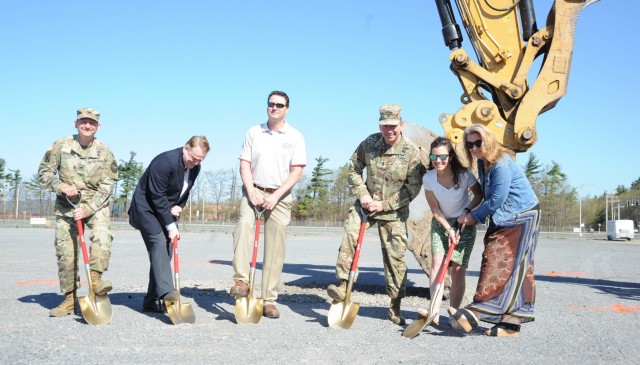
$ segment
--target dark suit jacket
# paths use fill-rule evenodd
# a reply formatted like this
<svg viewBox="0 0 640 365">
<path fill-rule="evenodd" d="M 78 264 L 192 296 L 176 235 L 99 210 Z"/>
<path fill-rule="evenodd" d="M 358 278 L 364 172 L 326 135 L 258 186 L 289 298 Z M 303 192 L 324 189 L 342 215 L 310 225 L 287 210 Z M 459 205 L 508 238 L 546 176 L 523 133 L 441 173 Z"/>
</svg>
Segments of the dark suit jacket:
<svg viewBox="0 0 640 365">
<path fill-rule="evenodd" d="M 184 181 L 185 167 L 182 155 L 182 147 L 164 152 L 154 158 L 140 179 L 133 194 L 132 201 L 128 212 L 130 225 L 146 233 L 155 235 L 165 230 L 166 226 L 176 221 L 176 218 L 171 215 L 170 208 L 176 205 L 181 207 L 185 206 L 191 189 L 200 171 L 201 165 L 195 166 L 190 172 L 187 189 L 184 195 L 180 197 Z"/>
</svg>

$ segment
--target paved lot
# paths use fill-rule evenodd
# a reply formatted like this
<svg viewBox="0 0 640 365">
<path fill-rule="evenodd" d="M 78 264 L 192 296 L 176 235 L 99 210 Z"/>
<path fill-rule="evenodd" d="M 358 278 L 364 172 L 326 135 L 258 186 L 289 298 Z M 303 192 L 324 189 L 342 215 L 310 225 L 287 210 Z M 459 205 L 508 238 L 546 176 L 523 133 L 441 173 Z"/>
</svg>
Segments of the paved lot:
<svg viewBox="0 0 640 365">
<path fill-rule="evenodd" d="M 113 321 L 106 326 L 89 326 L 80 315 L 49 319 L 47 311 L 61 300 L 57 281 L 52 229 L 0 228 L 2 253 L 0 291 L 3 304 L 0 308 L 0 364 L 69 363 L 258 363 L 292 362 L 318 364 L 437 363 L 559 363 L 564 364 L 637 363 L 639 358 L 638 339 L 640 332 L 640 245 L 638 241 L 609 241 L 588 239 L 541 239 L 536 254 L 537 297 L 535 322 L 524 325 L 519 338 L 488 338 L 479 331 L 464 335 L 449 329 L 444 303 L 439 328 L 427 328 L 420 336 L 410 340 L 400 336 L 403 329 L 386 320 L 387 297 L 384 292 L 379 245 L 372 229 L 366 236 L 360 263 L 361 273 L 352 300 L 363 303 L 353 327 L 348 330 L 328 328 L 326 316 L 330 305 L 325 299 L 324 288 L 334 280 L 333 270 L 340 238 L 339 232 L 329 230 L 290 236 L 279 306 L 282 316 L 279 320 L 262 319 L 258 325 L 237 325 L 233 314 L 235 302 L 226 293 L 231 284 L 231 235 L 223 232 L 184 232 L 181 242 L 181 278 L 183 300 L 193 302 L 197 322 L 193 325 L 172 325 L 167 315 L 141 313 L 140 309 L 147 282 L 148 260 L 139 233 L 128 229 L 116 229 L 111 266 L 105 277 L 113 281 L 115 289 L 109 296 L 113 306 Z M 408 255 L 410 287 L 408 298 L 403 301 L 403 314 L 409 320 L 415 318 L 415 307 L 429 305 L 425 298 L 427 280 L 412 257 Z M 471 260 L 465 302 L 471 300 L 477 279 L 482 245 L 479 238 Z M 84 285 L 79 294 L 87 293 Z"/>
</svg>

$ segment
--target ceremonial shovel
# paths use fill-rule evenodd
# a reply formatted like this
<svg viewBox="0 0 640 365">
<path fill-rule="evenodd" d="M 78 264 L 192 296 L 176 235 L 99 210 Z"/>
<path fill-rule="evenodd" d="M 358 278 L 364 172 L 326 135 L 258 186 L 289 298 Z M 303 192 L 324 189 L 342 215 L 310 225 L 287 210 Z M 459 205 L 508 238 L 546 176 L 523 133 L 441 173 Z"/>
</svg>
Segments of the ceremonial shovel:
<svg viewBox="0 0 640 365">
<path fill-rule="evenodd" d="M 88 324 L 94 325 L 109 324 L 112 318 L 112 309 L 110 301 L 106 294 L 100 295 L 96 295 L 93 288 L 91 274 L 89 258 L 85 240 L 83 223 L 81 219 L 76 220 L 79 239 L 80 238 L 82 254 L 87 277 L 89 296 L 78 297 L 78 301 L 83 317 Z M 78 199 L 77 203 L 72 202 L 67 195 L 67 201 L 76 209 L 80 207 L 81 194 L 78 192 Z"/>
<path fill-rule="evenodd" d="M 421 314 L 408 326 L 403 333 L 404 337 L 412 338 L 417 335 L 439 315 L 435 310 L 439 306 L 442 301 L 442 297 L 444 290 L 443 281 L 452 255 L 460 239 L 460 233 L 464 228 L 464 224 L 461 229 L 457 230 L 454 240 L 450 243 L 448 251 L 442 262 L 434 283 L 435 286 L 431 300 L 428 317 Z"/>
</svg>

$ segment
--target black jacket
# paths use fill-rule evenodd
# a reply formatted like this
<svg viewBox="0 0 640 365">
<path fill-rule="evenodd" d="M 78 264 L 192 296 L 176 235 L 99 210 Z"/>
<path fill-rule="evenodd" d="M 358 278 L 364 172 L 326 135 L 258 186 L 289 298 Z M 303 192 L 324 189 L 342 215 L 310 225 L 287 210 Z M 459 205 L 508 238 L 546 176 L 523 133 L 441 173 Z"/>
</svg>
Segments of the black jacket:
<svg viewBox="0 0 640 365">
<path fill-rule="evenodd" d="M 190 171 L 187 190 L 180 198 L 186 171 L 182 155 L 183 147 L 164 152 L 154 158 L 140 179 L 133 194 L 132 201 L 128 212 L 130 225 L 145 233 L 155 235 L 165 230 L 166 226 L 176 221 L 176 218 L 171 215 L 170 208 L 176 205 L 181 207 L 185 206 L 191 189 L 200 171 L 201 166 L 197 165 Z"/>
</svg>

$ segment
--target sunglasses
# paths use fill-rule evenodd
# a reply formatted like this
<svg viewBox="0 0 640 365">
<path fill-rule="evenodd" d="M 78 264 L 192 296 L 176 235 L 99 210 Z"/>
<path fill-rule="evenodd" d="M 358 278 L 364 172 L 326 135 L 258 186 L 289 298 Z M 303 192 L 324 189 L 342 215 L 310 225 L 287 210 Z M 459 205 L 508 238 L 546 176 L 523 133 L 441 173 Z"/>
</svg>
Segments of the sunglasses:
<svg viewBox="0 0 640 365">
<path fill-rule="evenodd" d="M 480 148 L 482 145 L 482 140 L 480 139 L 477 140 L 472 142 L 467 141 L 465 144 L 467 149 L 473 149 L 474 145 L 476 148 Z"/>
<path fill-rule="evenodd" d="M 440 161 L 444 161 L 450 156 L 447 154 L 436 155 L 434 154 L 430 154 L 429 157 L 431 161 L 436 161 L 434 160 L 440 159 Z"/>
<path fill-rule="evenodd" d="M 269 108 L 273 108 L 274 106 L 278 109 L 281 109 L 285 107 L 287 105 L 280 103 L 268 102 L 268 106 Z"/>
</svg>

